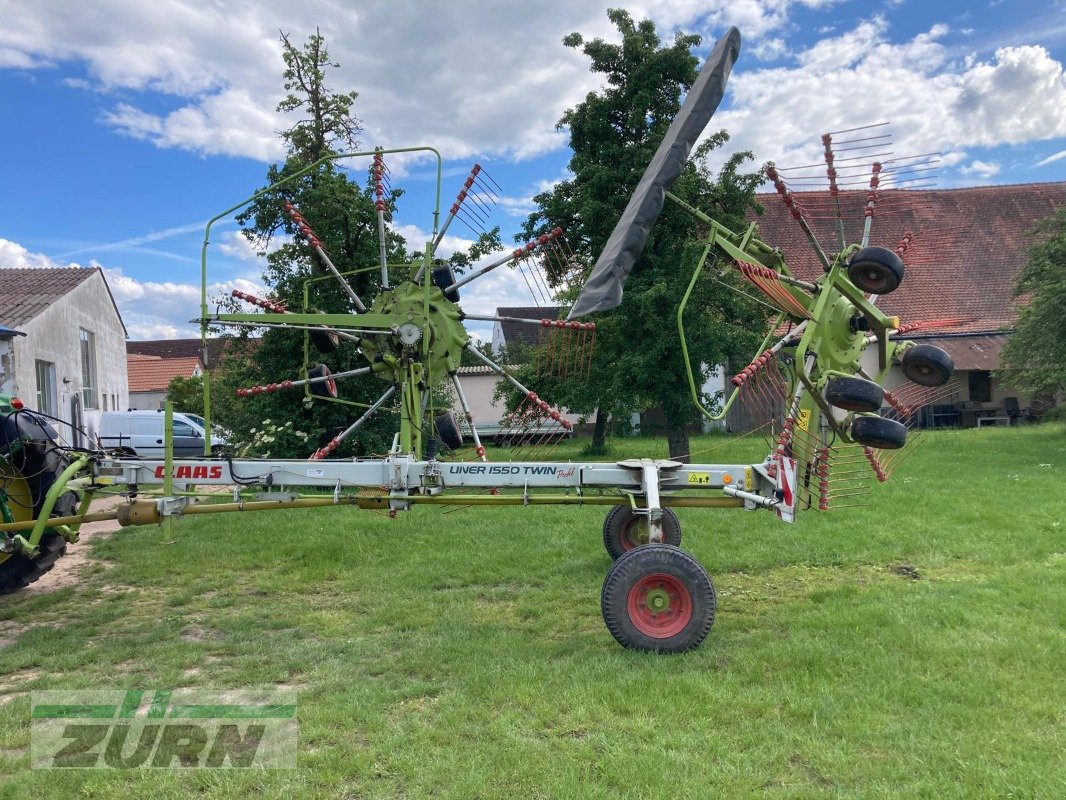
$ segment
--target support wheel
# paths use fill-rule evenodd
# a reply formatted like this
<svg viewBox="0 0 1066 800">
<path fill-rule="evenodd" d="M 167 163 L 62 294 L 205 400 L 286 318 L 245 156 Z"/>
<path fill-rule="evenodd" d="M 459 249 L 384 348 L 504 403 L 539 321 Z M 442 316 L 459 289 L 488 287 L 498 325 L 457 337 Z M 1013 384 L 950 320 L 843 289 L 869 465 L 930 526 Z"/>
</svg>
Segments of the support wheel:
<svg viewBox="0 0 1066 800">
<path fill-rule="evenodd" d="M 911 381 L 922 386 L 935 387 L 944 386 L 950 379 L 954 370 L 954 363 L 952 357 L 944 350 L 936 346 L 925 344 L 919 344 L 905 351 L 901 360 L 901 367 L 906 377 Z"/>
<path fill-rule="evenodd" d="M 459 302 L 460 297 L 457 289 L 449 291 L 443 291 L 449 286 L 455 282 L 456 278 L 453 270 L 450 265 L 443 265 L 432 268 L 432 283 L 444 292 L 444 297 L 451 302 Z"/>
<path fill-rule="evenodd" d="M 601 594 L 601 608 L 604 620 L 610 632 L 621 645 L 629 649 L 660 652 L 683 652 L 695 648 L 706 638 L 714 621 L 716 602 L 715 592 L 709 576 L 696 559 L 677 547 L 661 544 L 651 544 L 628 551 L 616 561 L 608 572 Z"/>
<path fill-rule="evenodd" d="M 635 514 L 630 505 L 618 505 L 611 509 L 605 519 L 603 527 L 603 539 L 605 548 L 612 559 L 617 559 L 627 552 L 639 546 L 649 544 L 649 531 L 647 515 Z M 681 543 L 681 525 L 675 513 L 671 508 L 663 508 L 662 524 L 664 537 L 663 543 L 679 547 Z"/>
<path fill-rule="evenodd" d="M 322 354 L 329 354 L 337 350 L 340 344 L 340 340 L 336 332 L 323 328 L 309 331 L 309 337 L 314 347 Z"/>
<path fill-rule="evenodd" d="M 461 448 L 463 441 L 462 435 L 454 415 L 451 411 L 449 411 L 436 416 L 434 422 L 437 435 L 443 444 L 449 449 L 454 450 Z"/>
<path fill-rule="evenodd" d="M 882 295 L 888 294 L 897 289 L 904 277 L 904 267 L 902 259 L 894 251 L 881 247 L 873 246 L 860 249 L 851 259 L 848 266 L 848 275 L 854 285 L 863 291 L 871 294 Z"/>
<path fill-rule="evenodd" d="M 317 382 L 308 384 L 308 388 L 311 394 L 318 397 L 329 398 L 337 398 L 338 395 L 336 382 L 331 376 L 331 372 L 325 364 L 319 364 L 308 370 L 308 379 L 324 378 L 327 380 L 321 380 Z"/>
<path fill-rule="evenodd" d="M 57 451 L 50 442 L 24 441 L 22 450 L 7 456 L 10 463 L 0 463 L 0 487 L 7 495 L 7 507 L 16 521 L 27 521 L 39 516 L 49 489 L 68 464 L 67 458 Z M 65 538 L 47 528 L 38 543 L 39 555 L 33 559 L 21 553 L 8 554 L 0 553 L 0 594 L 8 594 L 24 588 L 50 570 L 58 559 L 65 554 L 67 544 Z M 52 516 L 70 516 L 77 512 L 77 496 L 72 492 L 66 492 L 58 498 L 52 511 Z M 21 533 L 28 538 L 29 530 Z"/>
<path fill-rule="evenodd" d="M 850 411 L 865 412 L 875 412 L 879 410 L 882 404 L 883 396 L 883 389 L 876 383 L 860 378 L 841 378 L 832 378 L 826 385 L 825 397 L 828 403 L 838 408 Z"/>
<path fill-rule="evenodd" d="M 851 428 L 851 437 L 856 443 L 877 449 L 900 449 L 906 442 L 907 430 L 905 426 L 897 421 L 883 418 L 879 416 L 861 416 L 854 419 Z"/>
</svg>

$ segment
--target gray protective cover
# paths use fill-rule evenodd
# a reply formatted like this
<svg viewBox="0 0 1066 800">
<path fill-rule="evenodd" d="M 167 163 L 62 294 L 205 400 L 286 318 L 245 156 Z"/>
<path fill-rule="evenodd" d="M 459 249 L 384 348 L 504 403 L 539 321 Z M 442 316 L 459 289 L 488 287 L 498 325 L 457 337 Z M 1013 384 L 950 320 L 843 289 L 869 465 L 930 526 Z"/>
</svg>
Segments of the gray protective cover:
<svg viewBox="0 0 1066 800">
<path fill-rule="evenodd" d="M 708 123 L 723 98 L 727 81 L 740 50 L 740 32 L 734 26 L 717 42 L 640 181 L 595 265 L 568 318 L 572 319 L 593 312 L 615 308 L 621 303 L 623 284 L 641 253 L 650 230 L 661 212 L 666 192 L 679 175 L 687 162 L 693 145 Z"/>
</svg>

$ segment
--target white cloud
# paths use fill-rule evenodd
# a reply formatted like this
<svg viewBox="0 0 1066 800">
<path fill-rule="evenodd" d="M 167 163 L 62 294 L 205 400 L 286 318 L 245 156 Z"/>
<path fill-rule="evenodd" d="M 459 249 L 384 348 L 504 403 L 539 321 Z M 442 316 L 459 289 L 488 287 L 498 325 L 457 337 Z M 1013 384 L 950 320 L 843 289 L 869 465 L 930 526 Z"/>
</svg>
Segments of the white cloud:
<svg viewBox="0 0 1066 800">
<path fill-rule="evenodd" d="M 1038 162 L 1035 166 L 1044 166 L 1066 158 L 1066 150 L 1062 150 Z"/>
<path fill-rule="evenodd" d="M 888 22 L 879 17 L 863 22 L 842 35 L 821 40 L 797 55 L 798 68 L 735 69 L 730 83 L 731 105 L 712 120 L 710 130 L 725 128 L 732 134 L 731 147 L 753 150 L 759 159 L 773 159 L 780 165 L 814 163 L 821 160 L 819 133 L 891 119 L 895 155 L 959 151 L 973 146 L 990 147 L 1066 136 L 1066 80 L 1062 65 L 1041 47 L 1026 46 L 997 49 L 993 58 L 961 64 L 951 60 L 948 50 L 938 41 L 948 30 L 940 24 L 906 42 L 892 43 L 888 37 Z"/>
<path fill-rule="evenodd" d="M 751 50 L 755 58 L 765 61 L 772 61 L 781 59 L 791 55 L 791 51 L 783 39 L 779 38 L 769 38 L 758 41 Z"/>
<path fill-rule="evenodd" d="M 979 160 L 975 159 L 968 165 L 959 168 L 959 172 L 965 175 L 971 175 L 986 179 L 994 176 L 999 173 L 1001 168 L 999 163 Z"/>
<path fill-rule="evenodd" d="M 331 87 L 361 92 L 355 109 L 366 125 L 364 143 L 389 147 L 429 141 L 454 159 L 483 153 L 521 159 L 565 146 L 566 136 L 554 128 L 562 113 L 598 84 L 583 55 L 561 45 L 562 36 L 574 31 L 611 38 L 614 31 L 605 14 L 608 0 L 580 0 L 562 5 L 546 0 L 511 3 L 464 0 L 434 6 L 430 14 L 422 0 L 367 0 L 355 8 L 329 0 L 306 0 L 298 5 L 272 0 L 252 4 L 223 0 L 205 4 L 191 0 L 96 0 L 90 3 L 44 0 L 4 13 L 0 37 L 0 67 L 33 68 L 73 61 L 84 65 L 92 87 L 119 96 L 102 118 L 124 134 L 165 147 L 179 147 L 210 155 L 240 155 L 270 161 L 282 154 L 275 132 L 287 123 L 273 111 L 282 95 L 279 25 L 298 43 L 319 25 L 342 71 L 330 75 Z M 675 26 L 702 32 L 710 39 L 736 23 L 750 43 L 784 26 L 793 7 L 827 8 L 843 0 L 639 0 L 628 7 L 634 17 L 652 16 L 666 41 Z M 165 94 L 165 110 L 144 92 Z M 773 43 L 761 46 L 768 53 L 782 46 Z M 13 0 L 0 0 L 0 8 L 13 5 Z"/>
<path fill-rule="evenodd" d="M 91 259 L 86 267 L 101 267 L 131 339 L 187 338 L 199 335 L 199 326 L 188 323 L 191 319 L 199 317 L 201 312 L 201 290 L 199 285 L 172 281 L 141 281 L 127 274 L 123 268 L 105 266 Z M 0 264 L 4 268 L 50 268 L 61 267 L 78 268 L 84 266 L 74 262 L 60 262 L 44 254 L 32 252 L 18 243 L 0 237 Z M 244 276 L 208 285 L 209 303 L 237 289 L 260 296 L 266 291 L 262 285 L 248 276 Z"/>
</svg>

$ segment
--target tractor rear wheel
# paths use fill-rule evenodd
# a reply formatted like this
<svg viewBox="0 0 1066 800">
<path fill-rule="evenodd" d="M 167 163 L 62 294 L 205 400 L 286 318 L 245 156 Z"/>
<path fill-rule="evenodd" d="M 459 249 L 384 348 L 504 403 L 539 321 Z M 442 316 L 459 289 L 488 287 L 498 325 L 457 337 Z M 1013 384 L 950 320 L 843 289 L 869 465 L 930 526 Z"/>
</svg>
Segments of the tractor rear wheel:
<svg viewBox="0 0 1066 800">
<path fill-rule="evenodd" d="M 650 543 L 648 519 L 647 514 L 636 514 L 629 504 L 616 506 L 607 514 L 603 526 L 603 539 L 605 548 L 612 559 L 617 559 L 630 550 Z M 669 508 L 663 508 L 662 526 L 664 538 L 662 543 L 679 547 L 681 543 L 681 526 L 675 512 Z"/>
<path fill-rule="evenodd" d="M 870 294 L 881 295 L 889 294 L 899 286 L 904 276 L 904 264 L 899 255 L 893 251 L 883 247 L 872 246 L 860 249 L 850 260 L 848 267 L 848 275 L 854 285 L 861 290 Z"/>
<path fill-rule="evenodd" d="M 825 397 L 828 403 L 838 408 L 850 411 L 865 412 L 874 412 L 879 410 L 882 404 L 883 396 L 883 390 L 878 384 L 861 378 L 848 377 L 832 378 L 826 385 Z"/>
<path fill-rule="evenodd" d="M 716 604 L 715 590 L 709 576 L 696 559 L 679 548 L 664 544 L 649 544 L 631 549 L 614 562 L 606 577 L 601 594 L 601 611 L 609 631 L 620 644 L 629 649 L 660 652 L 683 652 L 695 648 L 706 638 L 714 621 Z"/>
<path fill-rule="evenodd" d="M 37 518 L 42 511 L 47 494 L 70 461 L 49 442 L 24 440 L 22 449 L 14 455 L 8 455 L 6 463 L 0 462 L 0 487 L 7 495 L 6 504 L 14 520 L 22 522 Z M 38 543 L 39 554 L 33 559 L 21 553 L 0 553 L 0 594 L 8 594 L 24 588 L 53 568 L 55 562 L 66 552 L 66 539 L 47 528 Z M 51 516 L 70 516 L 76 513 L 77 497 L 73 492 L 64 492 L 57 500 L 52 510 Z M 22 535 L 28 537 L 30 531 L 22 531 Z"/>
</svg>

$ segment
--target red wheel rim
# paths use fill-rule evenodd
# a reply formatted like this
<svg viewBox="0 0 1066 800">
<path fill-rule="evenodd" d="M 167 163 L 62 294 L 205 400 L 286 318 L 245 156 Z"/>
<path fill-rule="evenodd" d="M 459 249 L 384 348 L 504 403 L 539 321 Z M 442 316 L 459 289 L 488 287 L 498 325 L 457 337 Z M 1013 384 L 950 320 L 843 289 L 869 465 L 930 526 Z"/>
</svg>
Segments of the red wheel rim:
<svg viewBox="0 0 1066 800">
<path fill-rule="evenodd" d="M 630 520 L 623 528 L 621 532 L 620 541 L 621 548 L 623 552 L 629 551 L 641 545 L 648 543 L 648 538 L 642 541 L 639 539 L 641 518 L 634 516 Z"/>
<path fill-rule="evenodd" d="M 655 638 L 669 638 L 681 632 L 691 621 L 693 614 L 691 594 L 681 580 L 674 576 L 664 573 L 654 573 L 640 578 L 630 590 L 627 601 L 628 614 L 632 623 L 642 634 Z"/>
<path fill-rule="evenodd" d="M 330 396 L 336 398 L 338 394 L 336 382 L 331 378 L 325 382 Z"/>
</svg>

